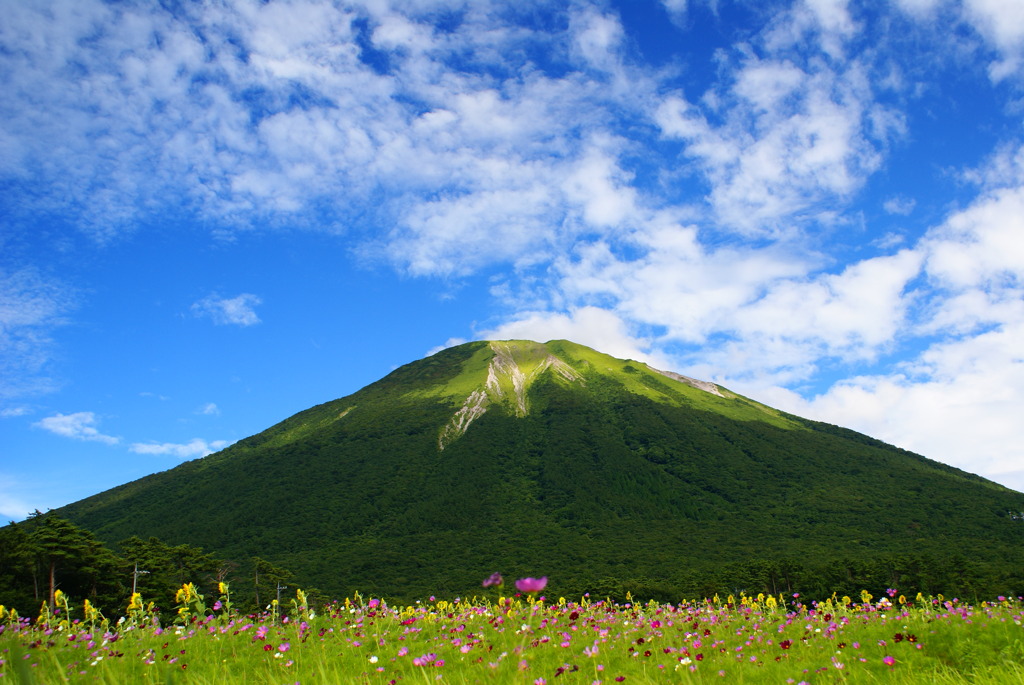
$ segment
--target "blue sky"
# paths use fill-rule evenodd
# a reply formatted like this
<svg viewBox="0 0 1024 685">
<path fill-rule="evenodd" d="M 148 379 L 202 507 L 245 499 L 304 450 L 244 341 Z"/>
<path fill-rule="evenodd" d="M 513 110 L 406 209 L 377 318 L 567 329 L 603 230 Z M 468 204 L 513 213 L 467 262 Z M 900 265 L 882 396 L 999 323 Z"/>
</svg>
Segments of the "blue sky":
<svg viewBox="0 0 1024 685">
<path fill-rule="evenodd" d="M 1024 5 L 1017 0 L 896 0 L 892 2 L 697 0 L 459 2 L 455 0 L 104 2 L 97 0 L 0 0 L 0 487 L 0 515 L 17 520 L 222 448 L 309 406 L 349 394 L 400 365 L 461 341 L 492 338 L 568 339 L 723 385 L 779 408 L 848 427 L 1024 490 Z"/>
</svg>

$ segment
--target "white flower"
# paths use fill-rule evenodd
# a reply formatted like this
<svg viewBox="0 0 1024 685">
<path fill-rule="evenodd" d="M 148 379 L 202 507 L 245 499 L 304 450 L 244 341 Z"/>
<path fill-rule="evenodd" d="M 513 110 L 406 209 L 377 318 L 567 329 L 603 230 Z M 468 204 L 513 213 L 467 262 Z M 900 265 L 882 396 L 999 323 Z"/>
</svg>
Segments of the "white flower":
<svg viewBox="0 0 1024 685">
<path fill-rule="evenodd" d="M 378 657 L 375 655 L 373 655 L 369 657 L 369 661 L 374 664 L 378 662 Z"/>
</svg>

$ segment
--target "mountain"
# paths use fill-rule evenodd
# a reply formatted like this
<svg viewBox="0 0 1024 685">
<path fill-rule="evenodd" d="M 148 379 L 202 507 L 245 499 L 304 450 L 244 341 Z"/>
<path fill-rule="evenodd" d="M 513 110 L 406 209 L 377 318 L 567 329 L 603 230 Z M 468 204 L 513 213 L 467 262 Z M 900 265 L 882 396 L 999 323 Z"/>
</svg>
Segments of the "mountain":
<svg viewBox="0 0 1024 685">
<path fill-rule="evenodd" d="M 495 341 L 463 344 L 406 365 L 352 395 L 310 408 L 224 450 L 63 507 L 56 512 L 111 543 L 135 535 L 200 546 L 225 558 L 245 561 L 256 555 L 292 570 L 299 581 L 338 597 L 357 590 L 399 599 L 480 591 L 480 581 L 497 569 L 509 576 L 548 575 L 555 593 L 640 591 L 652 596 L 709 593 L 723 587 L 773 591 L 814 583 L 821 593 L 867 581 L 933 590 L 954 585 L 987 590 L 1021 583 L 1024 494 L 846 429 L 786 414 L 712 384 L 609 356 L 569 341 Z"/>
</svg>

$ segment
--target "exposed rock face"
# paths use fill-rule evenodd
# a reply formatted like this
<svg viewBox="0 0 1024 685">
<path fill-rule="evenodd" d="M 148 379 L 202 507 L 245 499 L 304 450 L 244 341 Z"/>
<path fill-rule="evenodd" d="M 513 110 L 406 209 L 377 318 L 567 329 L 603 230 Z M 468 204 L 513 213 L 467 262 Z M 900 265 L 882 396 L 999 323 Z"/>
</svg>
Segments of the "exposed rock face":
<svg viewBox="0 0 1024 685">
<path fill-rule="evenodd" d="M 687 384 L 697 389 L 702 390 L 721 397 L 725 397 L 717 385 L 711 382 L 694 379 L 674 372 L 661 370 L 649 367 L 653 371 L 667 377 Z"/>
<path fill-rule="evenodd" d="M 523 417 L 529 413 L 527 391 L 533 381 L 550 368 L 567 382 L 583 382 L 583 376 L 570 365 L 546 351 L 541 357 L 535 353 L 542 347 L 508 342 L 490 342 L 490 348 L 494 353 L 487 370 L 487 376 L 482 388 L 472 392 L 452 418 L 441 430 L 438 445 L 441 450 L 465 433 L 471 423 L 485 413 L 491 403 L 503 403 L 511 409 L 516 416 Z"/>
<path fill-rule="evenodd" d="M 437 445 L 441 451 L 452 442 L 465 433 L 471 423 L 485 412 L 489 403 L 487 392 L 483 390 L 477 390 L 472 393 L 448 423 L 442 428 Z"/>
</svg>

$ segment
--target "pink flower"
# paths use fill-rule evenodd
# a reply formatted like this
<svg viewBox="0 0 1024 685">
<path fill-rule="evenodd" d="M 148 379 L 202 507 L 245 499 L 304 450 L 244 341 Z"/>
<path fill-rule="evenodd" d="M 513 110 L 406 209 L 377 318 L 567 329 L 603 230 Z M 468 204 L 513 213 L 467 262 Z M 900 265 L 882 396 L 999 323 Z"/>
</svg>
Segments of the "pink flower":
<svg viewBox="0 0 1024 685">
<path fill-rule="evenodd" d="M 887 655 L 887 656 L 883 657 L 883 663 L 884 663 L 888 666 L 893 666 L 895 663 L 895 658 L 891 656 Z"/>
<path fill-rule="evenodd" d="M 484 588 L 493 586 L 497 587 L 501 587 L 503 584 L 503 578 L 499 572 L 494 572 L 491 576 L 484 580 L 482 584 Z"/>
<path fill-rule="evenodd" d="M 286 642 L 282 642 L 278 647 L 278 650 L 282 653 L 289 651 L 290 647 L 290 643 Z"/>
<path fill-rule="evenodd" d="M 543 577 L 541 578 L 526 578 L 518 579 L 515 584 L 517 589 L 521 592 L 540 592 L 546 587 L 547 577 Z"/>
</svg>

